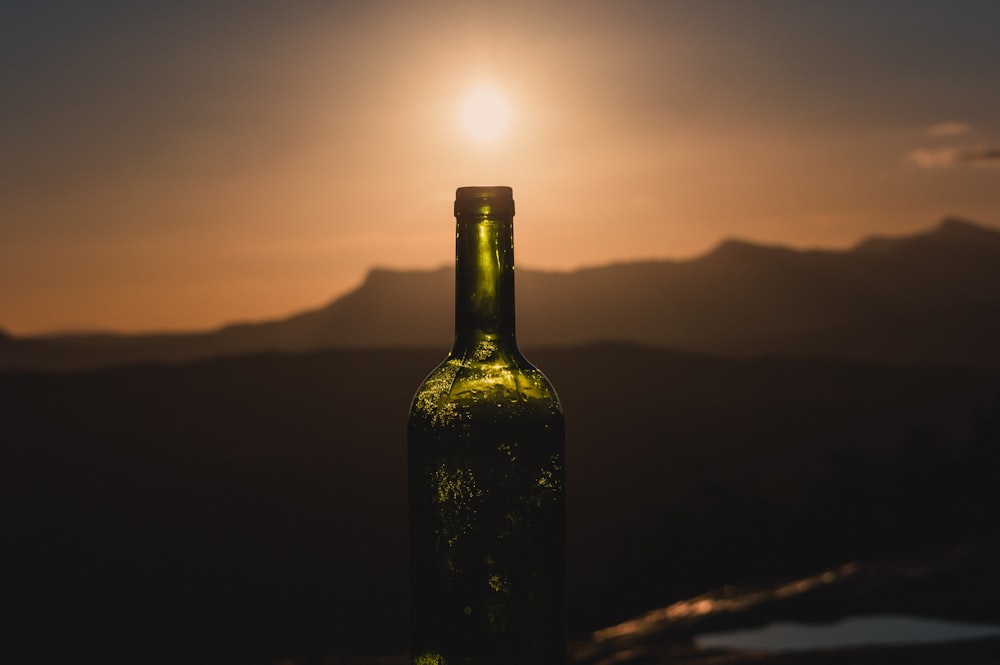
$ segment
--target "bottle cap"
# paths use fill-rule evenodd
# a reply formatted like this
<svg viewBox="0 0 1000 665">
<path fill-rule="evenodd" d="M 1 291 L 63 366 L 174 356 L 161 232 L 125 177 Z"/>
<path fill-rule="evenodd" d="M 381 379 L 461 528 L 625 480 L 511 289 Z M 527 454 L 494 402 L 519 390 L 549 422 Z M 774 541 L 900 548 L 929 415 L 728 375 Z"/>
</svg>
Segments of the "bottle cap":
<svg viewBox="0 0 1000 665">
<path fill-rule="evenodd" d="M 514 203 L 511 186 L 472 186 L 457 188 L 454 209 L 455 216 L 463 214 L 483 215 L 493 217 L 514 217 Z"/>
</svg>

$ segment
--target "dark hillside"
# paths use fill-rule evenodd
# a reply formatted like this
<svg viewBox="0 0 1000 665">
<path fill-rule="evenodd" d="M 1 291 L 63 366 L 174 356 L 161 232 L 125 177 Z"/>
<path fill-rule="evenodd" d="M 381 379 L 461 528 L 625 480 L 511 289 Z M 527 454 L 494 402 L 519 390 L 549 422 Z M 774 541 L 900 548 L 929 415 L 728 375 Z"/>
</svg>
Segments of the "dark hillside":
<svg viewBox="0 0 1000 665">
<path fill-rule="evenodd" d="M 135 366 L 71 373 L 8 372 L 0 374 L 0 422 L 4 422 L 0 483 L 3 489 L 4 623 L 10 628 L 7 652 L 54 662 L 254 662 L 373 650 L 388 653 L 405 649 L 405 418 L 411 392 L 444 352 L 383 349 L 237 357 L 188 364 Z M 609 344 L 538 350 L 530 354 L 559 388 L 568 417 L 571 628 L 575 636 L 723 584 L 804 574 L 857 557 L 870 557 L 980 538 L 995 523 L 1000 411 L 1000 374 L 990 369 L 926 368 L 790 359 L 732 360 Z"/>
</svg>

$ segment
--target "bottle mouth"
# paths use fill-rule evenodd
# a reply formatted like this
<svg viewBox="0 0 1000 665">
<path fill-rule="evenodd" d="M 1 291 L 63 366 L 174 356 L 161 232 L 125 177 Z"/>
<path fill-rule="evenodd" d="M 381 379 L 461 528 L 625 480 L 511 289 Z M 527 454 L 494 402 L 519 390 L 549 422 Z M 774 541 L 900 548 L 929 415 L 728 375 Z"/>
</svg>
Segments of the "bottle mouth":
<svg viewBox="0 0 1000 665">
<path fill-rule="evenodd" d="M 514 217 L 514 202 L 511 186 L 469 186 L 457 188 L 454 209 L 455 216 L 468 214 L 493 217 Z"/>
</svg>

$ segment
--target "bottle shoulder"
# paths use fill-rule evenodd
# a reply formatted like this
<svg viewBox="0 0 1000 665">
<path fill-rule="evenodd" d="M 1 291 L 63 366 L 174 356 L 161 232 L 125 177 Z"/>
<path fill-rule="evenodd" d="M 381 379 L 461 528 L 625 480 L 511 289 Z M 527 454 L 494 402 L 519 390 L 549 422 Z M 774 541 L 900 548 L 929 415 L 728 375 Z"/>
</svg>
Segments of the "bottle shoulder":
<svg viewBox="0 0 1000 665">
<path fill-rule="evenodd" d="M 457 420 L 486 415 L 495 418 L 517 417 L 548 418 L 562 418 L 562 407 L 555 389 L 543 373 L 518 353 L 465 354 L 461 355 L 453 353 L 431 372 L 417 390 L 410 408 L 410 417 L 442 426 Z"/>
</svg>

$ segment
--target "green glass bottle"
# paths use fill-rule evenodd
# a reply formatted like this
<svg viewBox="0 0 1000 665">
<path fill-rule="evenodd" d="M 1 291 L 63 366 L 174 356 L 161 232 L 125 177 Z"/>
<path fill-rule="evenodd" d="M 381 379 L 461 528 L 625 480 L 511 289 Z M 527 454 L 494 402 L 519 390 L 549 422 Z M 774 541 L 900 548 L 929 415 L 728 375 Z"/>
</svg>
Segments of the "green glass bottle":
<svg viewBox="0 0 1000 665">
<path fill-rule="evenodd" d="M 562 665 L 566 660 L 565 623 L 566 576 L 565 571 L 564 427 L 562 408 L 552 385 L 517 349 L 514 321 L 513 200 L 510 187 L 462 187 L 456 193 L 456 331 L 453 350 L 417 390 L 411 406 L 408 427 L 411 659 L 412 665 Z"/>
</svg>

